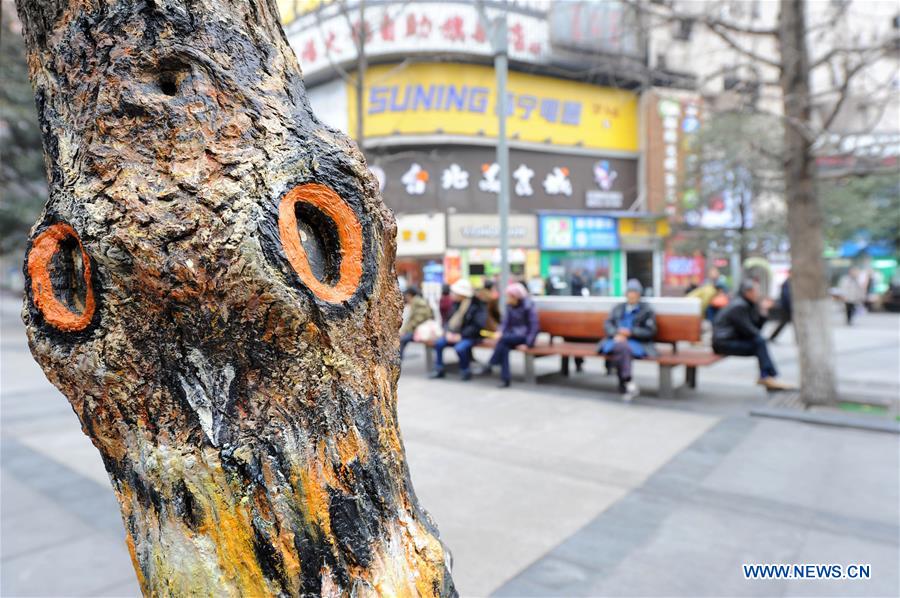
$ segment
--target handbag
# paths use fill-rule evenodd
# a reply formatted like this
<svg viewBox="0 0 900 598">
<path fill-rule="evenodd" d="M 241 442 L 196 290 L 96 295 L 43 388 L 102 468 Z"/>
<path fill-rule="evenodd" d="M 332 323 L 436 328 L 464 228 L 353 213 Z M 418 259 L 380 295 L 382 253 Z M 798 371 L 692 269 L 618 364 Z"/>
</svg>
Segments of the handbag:
<svg viewBox="0 0 900 598">
<path fill-rule="evenodd" d="M 714 308 L 719 309 L 723 308 L 727 306 L 729 302 L 729 298 L 727 294 L 723 293 L 719 293 L 714 296 L 710 302 L 710 305 Z"/>
<path fill-rule="evenodd" d="M 435 341 L 443 335 L 444 331 L 440 324 L 435 319 L 430 319 L 418 325 L 415 329 L 413 335 L 413 340 L 416 342 L 421 342 L 426 343 Z"/>
</svg>

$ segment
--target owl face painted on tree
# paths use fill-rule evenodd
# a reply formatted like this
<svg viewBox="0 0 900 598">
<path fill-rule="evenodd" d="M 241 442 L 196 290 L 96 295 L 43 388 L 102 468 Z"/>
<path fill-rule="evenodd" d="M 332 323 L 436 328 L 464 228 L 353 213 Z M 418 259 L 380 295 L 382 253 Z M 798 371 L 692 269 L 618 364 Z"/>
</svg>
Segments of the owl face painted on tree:
<svg viewBox="0 0 900 598">
<path fill-rule="evenodd" d="M 25 265 L 27 283 L 24 315 L 32 351 L 52 382 L 66 395 L 105 463 L 121 505 L 130 548 L 144 593 L 287 594 L 365 591 L 453 594 L 444 550 L 427 515 L 418 506 L 410 484 L 396 419 L 397 335 L 401 302 L 393 269 L 395 225 L 358 150 L 342 136 L 318 124 L 308 107 L 298 68 L 268 3 L 209 2 L 194 5 L 189 19 L 173 1 L 145 13 L 125 2 L 113 2 L 104 10 L 69 10 L 52 23 L 53 35 L 36 36 L 35 8 L 21 6 L 45 143 L 52 196 L 31 237 Z M 50 70 L 69 73 L 64 77 L 47 77 Z"/>
</svg>

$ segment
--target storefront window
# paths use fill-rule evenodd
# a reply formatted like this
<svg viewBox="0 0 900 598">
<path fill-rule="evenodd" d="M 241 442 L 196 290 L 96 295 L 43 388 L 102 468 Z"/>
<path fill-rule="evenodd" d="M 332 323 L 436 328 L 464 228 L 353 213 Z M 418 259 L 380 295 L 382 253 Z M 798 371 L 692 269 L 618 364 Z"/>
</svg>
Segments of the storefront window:
<svg viewBox="0 0 900 598">
<path fill-rule="evenodd" d="M 545 251 L 542 255 L 542 271 L 545 275 L 545 289 L 547 294 L 578 296 L 611 296 L 621 294 L 621 285 L 618 279 L 618 251 Z"/>
</svg>

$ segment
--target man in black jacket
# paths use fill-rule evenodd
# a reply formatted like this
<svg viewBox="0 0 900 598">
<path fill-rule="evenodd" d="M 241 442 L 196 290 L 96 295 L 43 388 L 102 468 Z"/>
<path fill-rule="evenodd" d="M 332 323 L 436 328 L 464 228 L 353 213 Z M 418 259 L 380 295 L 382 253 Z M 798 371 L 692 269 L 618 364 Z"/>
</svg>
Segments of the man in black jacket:
<svg viewBox="0 0 900 598">
<path fill-rule="evenodd" d="M 713 349 L 717 354 L 735 356 L 756 356 L 759 362 L 760 376 L 758 383 L 770 390 L 784 390 L 792 387 L 777 380 L 777 371 L 769 354 L 765 338 L 761 334 L 761 330 L 772 302 L 769 298 L 762 299 L 759 284 L 755 280 L 746 279 L 741 282 L 738 296 L 732 299 L 727 306 L 719 311 L 713 322 Z"/>
<path fill-rule="evenodd" d="M 445 333 L 443 337 L 437 340 L 434 347 L 435 353 L 435 369 L 428 377 L 433 378 L 443 378 L 445 375 L 443 359 L 443 352 L 446 347 L 453 347 L 458 356 L 461 376 L 462 380 L 467 381 L 471 379 L 470 363 L 472 347 L 482 341 L 481 331 L 485 328 L 487 321 L 487 306 L 474 293 L 471 283 L 466 279 L 460 279 L 451 286 L 451 293 L 454 299 L 454 311 L 445 324 Z"/>
</svg>

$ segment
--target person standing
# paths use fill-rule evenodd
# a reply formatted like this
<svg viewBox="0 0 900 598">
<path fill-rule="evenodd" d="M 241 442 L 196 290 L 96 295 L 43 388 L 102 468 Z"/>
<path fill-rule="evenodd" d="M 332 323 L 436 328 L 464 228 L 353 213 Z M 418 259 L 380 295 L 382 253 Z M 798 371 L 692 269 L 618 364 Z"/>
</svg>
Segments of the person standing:
<svg viewBox="0 0 900 598">
<path fill-rule="evenodd" d="M 758 281 L 751 279 L 744 279 L 740 285 L 738 295 L 730 301 L 728 305 L 718 313 L 713 323 L 713 350 L 716 354 L 732 356 L 757 356 L 760 374 L 757 383 L 769 390 L 784 390 L 792 388 L 777 379 L 777 371 L 769 354 L 765 338 L 760 333 L 765 322 L 768 310 L 772 303 L 771 299 L 762 299 Z"/>
<path fill-rule="evenodd" d="M 860 282 L 860 273 L 858 267 L 852 266 L 839 282 L 839 289 L 845 308 L 846 321 L 847 326 L 851 326 L 853 319 L 860 304 L 864 302 L 866 297 L 865 287 Z"/>
<path fill-rule="evenodd" d="M 404 302 L 408 311 L 407 316 L 400 328 L 400 356 L 402 361 L 406 347 L 413 339 L 416 328 L 421 324 L 433 318 L 433 312 L 427 301 L 422 297 L 420 291 L 415 286 L 409 286 L 403 293 Z"/>
<path fill-rule="evenodd" d="M 570 292 L 572 296 L 583 296 L 587 283 L 584 277 L 582 269 L 576 269 L 573 274 L 570 280 Z"/>
<path fill-rule="evenodd" d="M 650 305 L 642 301 L 643 287 L 637 279 L 630 279 L 626 286 L 626 302 L 618 305 L 611 312 L 604 325 L 606 337 L 598 346 L 598 353 L 609 355 L 617 371 L 619 382 L 619 390 L 625 401 L 630 401 L 639 394 L 639 389 L 632 379 L 632 360 L 655 355 L 656 351 L 653 343 L 657 330 L 657 326 L 655 314 Z"/>
<path fill-rule="evenodd" d="M 533 346 L 539 330 L 537 311 L 534 303 L 528 295 L 527 291 L 521 283 L 515 282 L 508 285 L 506 292 L 506 299 L 507 305 L 496 346 L 488 363 L 479 370 L 478 374 L 489 374 L 494 366 L 499 365 L 501 369 L 501 388 L 509 387 L 511 383 L 509 360 L 509 352 L 519 345 Z"/>
<path fill-rule="evenodd" d="M 769 337 L 769 342 L 774 342 L 785 326 L 792 321 L 792 313 L 791 290 L 790 286 L 791 280 L 791 273 L 788 271 L 786 280 L 782 283 L 779 300 L 780 314 L 780 319 L 778 324 Z"/>
<path fill-rule="evenodd" d="M 428 378 L 442 378 L 446 375 L 443 360 L 443 352 L 446 347 L 453 347 L 459 358 L 460 373 L 463 381 L 467 381 L 471 379 L 470 365 L 472 348 L 481 341 L 481 331 L 485 327 L 487 319 L 487 310 L 485 304 L 474 295 L 472 284 L 466 279 L 458 279 L 450 288 L 451 294 L 454 300 L 454 310 L 446 323 L 444 336 L 436 341 L 434 348 L 435 352 L 435 369 Z"/>
</svg>

